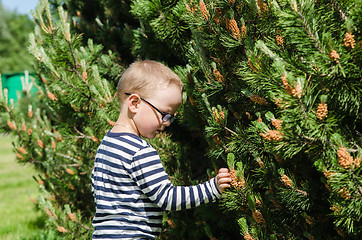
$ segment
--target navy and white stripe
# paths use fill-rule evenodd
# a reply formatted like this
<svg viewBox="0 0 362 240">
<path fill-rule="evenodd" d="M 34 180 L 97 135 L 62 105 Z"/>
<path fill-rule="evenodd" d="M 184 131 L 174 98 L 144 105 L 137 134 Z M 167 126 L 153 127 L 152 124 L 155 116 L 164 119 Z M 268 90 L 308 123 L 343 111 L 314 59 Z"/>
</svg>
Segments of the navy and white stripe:
<svg viewBox="0 0 362 240">
<path fill-rule="evenodd" d="M 220 196 L 219 192 L 216 185 L 215 178 L 200 185 L 187 187 L 173 186 L 170 181 L 163 167 L 158 154 L 145 140 L 133 134 L 127 133 L 116 133 L 108 132 L 99 147 L 95 159 L 95 163 L 92 175 L 92 189 L 94 194 L 96 205 L 96 213 L 93 220 L 93 225 L 95 228 L 93 235 L 93 239 L 155 239 L 157 235 L 161 232 L 163 210 L 179 210 L 191 208 L 214 200 Z"/>
</svg>

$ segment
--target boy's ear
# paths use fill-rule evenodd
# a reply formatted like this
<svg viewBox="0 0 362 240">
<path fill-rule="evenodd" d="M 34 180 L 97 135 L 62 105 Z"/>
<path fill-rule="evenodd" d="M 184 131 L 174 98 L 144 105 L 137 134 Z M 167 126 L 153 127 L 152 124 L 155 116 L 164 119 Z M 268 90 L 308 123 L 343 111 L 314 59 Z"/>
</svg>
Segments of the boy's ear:
<svg viewBox="0 0 362 240">
<path fill-rule="evenodd" d="M 132 113 L 136 113 L 139 107 L 139 105 L 141 101 L 140 96 L 139 98 L 138 94 L 132 94 L 128 99 L 128 108 Z"/>
</svg>

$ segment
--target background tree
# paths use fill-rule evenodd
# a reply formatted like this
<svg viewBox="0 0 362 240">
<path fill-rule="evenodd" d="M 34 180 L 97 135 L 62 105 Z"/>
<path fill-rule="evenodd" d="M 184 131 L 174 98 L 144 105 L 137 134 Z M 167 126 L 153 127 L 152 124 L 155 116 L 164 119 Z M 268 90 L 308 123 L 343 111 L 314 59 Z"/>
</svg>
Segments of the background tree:
<svg viewBox="0 0 362 240">
<path fill-rule="evenodd" d="M 19 14 L 14 11 L 9 11 L 3 8 L 3 7 L 0 1 L 0 73 L 9 73 L 18 72 L 26 70 L 32 70 L 33 59 L 31 55 L 27 50 L 28 42 L 28 35 L 34 30 L 34 25 L 27 15 Z"/>
</svg>

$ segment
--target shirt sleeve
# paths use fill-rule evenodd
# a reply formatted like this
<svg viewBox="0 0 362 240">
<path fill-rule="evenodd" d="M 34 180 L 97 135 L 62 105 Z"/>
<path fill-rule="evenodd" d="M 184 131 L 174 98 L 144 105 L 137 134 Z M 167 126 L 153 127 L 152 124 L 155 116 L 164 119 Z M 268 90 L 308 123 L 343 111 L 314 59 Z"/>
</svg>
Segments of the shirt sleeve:
<svg viewBox="0 0 362 240">
<path fill-rule="evenodd" d="M 129 170 L 129 173 L 141 190 L 147 197 L 161 208 L 165 210 L 170 210 L 174 211 L 192 208 L 205 203 L 211 202 L 220 197 L 220 193 L 217 187 L 215 178 L 198 185 L 185 187 L 181 186 L 173 186 L 170 181 L 168 176 L 164 169 L 157 152 L 151 147 L 149 146 L 142 149 L 135 154 Z"/>
</svg>

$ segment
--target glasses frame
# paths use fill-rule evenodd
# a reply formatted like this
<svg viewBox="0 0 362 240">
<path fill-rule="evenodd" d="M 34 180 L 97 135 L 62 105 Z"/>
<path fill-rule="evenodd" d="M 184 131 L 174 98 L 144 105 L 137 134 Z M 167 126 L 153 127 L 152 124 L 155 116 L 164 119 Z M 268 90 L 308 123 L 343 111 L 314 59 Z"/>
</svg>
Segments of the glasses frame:
<svg viewBox="0 0 362 240">
<path fill-rule="evenodd" d="M 148 104 L 154 109 L 162 115 L 162 121 L 165 122 L 170 121 L 171 124 L 175 119 L 175 118 L 174 114 L 167 113 L 160 110 L 148 101 L 145 99 L 141 97 L 139 98 Z M 125 93 L 125 95 L 132 95 L 132 93 Z"/>
</svg>

